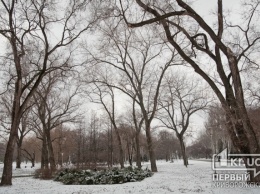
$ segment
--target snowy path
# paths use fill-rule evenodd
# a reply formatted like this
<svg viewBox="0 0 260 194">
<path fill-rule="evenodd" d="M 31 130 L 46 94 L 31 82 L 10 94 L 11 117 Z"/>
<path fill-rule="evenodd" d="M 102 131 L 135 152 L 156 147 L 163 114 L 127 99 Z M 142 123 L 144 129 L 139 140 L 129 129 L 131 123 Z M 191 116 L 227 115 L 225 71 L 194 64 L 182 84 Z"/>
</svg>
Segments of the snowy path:
<svg viewBox="0 0 260 194">
<path fill-rule="evenodd" d="M 241 188 L 219 188 L 217 189 L 212 187 L 212 175 L 211 164 L 210 162 L 196 161 L 190 161 L 190 164 L 188 168 L 184 167 L 181 162 L 169 163 L 162 161 L 157 162 L 159 172 L 154 174 L 151 178 L 147 178 L 141 182 L 121 184 L 121 185 L 72 185 L 64 185 L 58 182 L 34 179 L 30 177 L 22 178 L 13 178 L 13 186 L 5 187 L 0 187 L 0 194 L 127 194 L 152 194 L 185 193 L 190 194 L 194 193 L 217 194 L 221 193 L 222 194 L 256 194 L 260 193 L 260 188 Z"/>
</svg>

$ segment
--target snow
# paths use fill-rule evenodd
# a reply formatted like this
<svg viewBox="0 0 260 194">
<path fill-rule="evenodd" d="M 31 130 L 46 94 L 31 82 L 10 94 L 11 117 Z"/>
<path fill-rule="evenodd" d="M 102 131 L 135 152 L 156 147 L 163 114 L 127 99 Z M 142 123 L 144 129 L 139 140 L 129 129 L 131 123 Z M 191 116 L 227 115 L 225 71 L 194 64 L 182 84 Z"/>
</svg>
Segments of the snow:
<svg viewBox="0 0 260 194">
<path fill-rule="evenodd" d="M 182 161 L 176 161 L 173 163 L 162 161 L 157 161 L 158 173 L 156 173 L 151 177 L 146 179 L 141 182 L 128 183 L 117 185 L 63 185 L 62 183 L 49 180 L 41 180 L 30 177 L 25 177 L 13 178 L 13 186 L 0 187 L 0 194 L 24 194 L 22 193 L 31 194 L 70 194 L 144 194 L 152 194 L 185 193 L 190 194 L 194 193 L 231 194 L 245 193 L 250 194 L 255 194 L 260 193 L 260 188 L 214 188 L 212 177 L 213 172 L 211 168 L 211 163 L 204 161 L 189 161 L 190 163 L 187 169 L 182 163 Z M 148 166 L 147 162 L 144 167 Z M 31 171 L 27 169 L 28 172 Z"/>
</svg>

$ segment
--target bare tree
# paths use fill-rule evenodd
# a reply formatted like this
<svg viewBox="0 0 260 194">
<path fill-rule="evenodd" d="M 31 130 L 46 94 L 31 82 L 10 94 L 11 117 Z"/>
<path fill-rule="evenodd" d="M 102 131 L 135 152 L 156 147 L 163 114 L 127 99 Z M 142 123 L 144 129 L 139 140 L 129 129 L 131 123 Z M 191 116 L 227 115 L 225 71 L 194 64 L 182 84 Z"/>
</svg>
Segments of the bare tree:
<svg viewBox="0 0 260 194">
<path fill-rule="evenodd" d="M 75 164 L 76 163 L 80 164 L 81 160 L 79 163 L 78 161 L 78 152 L 80 152 L 80 159 L 82 159 L 82 155 L 85 150 L 84 149 L 84 145 L 83 143 L 85 139 L 84 127 L 83 123 L 73 123 L 74 126 L 71 129 L 70 125 L 71 127 L 70 123 L 68 126 L 66 123 L 60 125 L 51 131 L 51 135 L 53 144 L 53 150 L 55 158 L 57 158 L 58 163 L 61 167 L 65 164 L 71 164 L 71 162 Z M 78 145 L 82 146 L 80 148 L 82 149 L 78 150 Z M 76 130 L 75 128 L 76 125 Z"/>
<path fill-rule="evenodd" d="M 16 168 L 21 168 L 21 161 L 22 151 L 22 147 L 23 141 L 25 137 L 25 136 L 33 129 L 29 127 L 29 123 L 28 121 L 31 107 L 28 107 L 26 110 L 26 112 L 24 112 L 21 119 L 21 123 L 18 130 L 19 130 L 19 132 L 17 138 L 17 151 L 16 164 Z M 28 105 L 31 106 L 33 105 Z"/>
<path fill-rule="evenodd" d="M 120 132 L 125 145 L 125 154 L 127 159 L 128 159 L 130 167 L 131 165 L 132 167 L 133 161 L 134 147 L 135 149 L 134 143 L 135 135 L 136 137 L 133 127 L 121 121 L 120 126 Z"/>
<path fill-rule="evenodd" d="M 8 137 L 10 129 L 11 123 L 11 115 L 12 109 L 11 111 L 12 103 L 11 105 L 12 97 L 12 90 L 8 90 L 2 94 L 0 100 L 1 104 L 0 102 L 0 137 L 6 142 L 8 142 Z"/>
<path fill-rule="evenodd" d="M 64 88 L 71 88 L 71 85 L 66 83 L 62 83 L 63 76 L 59 76 L 59 72 L 52 72 L 45 76 L 37 90 L 34 95 L 34 98 L 36 106 L 36 118 L 34 126 L 39 129 L 36 133 L 39 134 L 43 142 L 42 165 L 43 168 L 48 168 L 48 164 L 49 162 L 52 171 L 56 169 L 56 167 L 54 155 L 51 135 L 51 131 L 60 125 L 64 123 L 72 123 L 76 122 L 80 117 L 80 113 L 76 113 L 78 110 L 80 103 L 77 99 L 77 103 L 75 100 L 79 92 L 79 87 L 75 87 L 75 89 L 67 89 L 68 92 L 64 92 Z"/>
<path fill-rule="evenodd" d="M 26 159 L 30 161 L 32 165 L 31 167 L 35 167 L 33 166 L 35 165 L 37 158 L 38 160 L 41 154 L 41 144 L 39 140 L 34 136 L 26 136 L 23 141 L 22 150 L 22 156 Z"/>
<path fill-rule="evenodd" d="M 90 138 L 89 136 L 90 146 L 89 144 L 90 150 L 89 157 L 91 158 L 94 163 L 93 169 L 97 169 L 98 155 L 98 138 L 100 127 L 100 122 L 96 114 L 94 113 L 91 114 L 90 125 Z"/>
<path fill-rule="evenodd" d="M 0 15 L 1 23 L 0 34 L 8 40 L 12 53 L 5 57 L 11 59 L 13 68 L 13 75 L 11 79 L 14 86 L 14 95 L 12 105 L 12 123 L 10 129 L 10 133 L 5 156 L 4 167 L 1 183 L 1 185 L 12 185 L 12 159 L 14 151 L 16 137 L 17 137 L 20 120 L 23 112 L 40 83 L 45 74 L 50 71 L 60 68 L 65 68 L 69 57 L 61 58 L 59 51 L 72 44 L 82 33 L 90 28 L 95 20 L 89 17 L 88 21 L 84 18 L 79 18 L 85 14 L 77 14 L 77 12 L 82 11 L 83 6 L 89 1 L 69 1 L 67 7 L 64 1 L 56 2 L 49 2 L 40 0 L 34 1 L 30 0 L 22 1 L 13 0 L 9 1 L 2 0 L 0 4 L 1 16 Z M 59 24 L 62 33 L 58 35 L 56 40 L 52 40 L 54 31 L 53 24 Z M 54 63 L 50 63 L 49 58 L 55 59 L 60 61 L 58 66 Z M 26 69 L 29 66 L 29 72 L 28 74 Z M 62 53 L 66 53 L 64 49 Z M 85 24 L 81 25 L 83 21 Z"/>
<path fill-rule="evenodd" d="M 140 133 L 143 125 L 144 119 L 139 111 L 140 114 L 138 114 L 136 106 L 136 100 L 137 99 L 133 98 L 132 109 L 132 114 L 135 132 L 135 137 L 136 153 L 136 164 L 139 169 L 141 169 L 141 161 L 140 144 Z"/>
<path fill-rule="evenodd" d="M 175 157 L 176 152 L 179 153 L 180 153 L 180 147 L 178 144 L 178 140 L 174 134 L 168 130 L 165 129 L 160 131 L 157 137 L 157 142 L 156 150 L 158 154 L 157 157 L 159 159 L 165 159 L 167 163 L 167 161 L 169 161 L 173 162 L 173 160 Z"/>
<path fill-rule="evenodd" d="M 32 105 L 32 103 L 28 103 L 28 104 L 24 112 L 23 113 L 20 124 L 18 130 L 18 134 L 16 138 L 17 149 L 16 162 L 16 168 L 21 168 L 22 156 L 22 147 L 23 141 L 25 137 L 31 130 L 31 128 L 29 128 L 28 121 L 29 116 Z M 5 135 L 8 135 L 10 129 L 11 121 L 11 110 L 12 106 L 11 103 L 10 98 L 12 98 L 12 89 L 10 89 L 3 94 L 2 94 L 1 98 L 1 102 L 2 106 L 1 108 L 3 112 L 1 114 L 1 126 L 5 131 L 3 132 L 7 134 Z"/>
<path fill-rule="evenodd" d="M 227 130 L 226 129 L 225 120 L 225 116 L 224 111 L 222 108 L 222 107 L 216 105 L 214 106 L 210 106 L 208 110 L 208 118 L 205 124 L 206 132 L 210 138 L 211 142 L 211 144 L 212 154 L 216 154 L 221 152 L 223 149 L 227 148 L 229 153 L 233 150 L 230 137 Z"/>
<path fill-rule="evenodd" d="M 241 75 L 245 65 L 249 67 L 257 65 L 256 58 L 254 54 L 255 49 L 259 47 L 259 30 L 256 26 L 259 9 L 259 1 L 256 0 L 243 3 L 244 12 L 240 14 L 243 16 L 242 21 L 238 20 L 234 22 L 230 22 L 229 18 L 224 18 L 222 0 L 217 1 L 216 25 L 211 27 L 189 4 L 182 0 L 176 0 L 171 4 L 167 2 L 163 3 L 160 1 L 153 1 L 148 3 L 141 0 L 134 0 L 141 10 L 139 15 L 142 21 L 132 20 L 126 12 L 131 8 L 130 4 L 126 5 L 120 0 L 121 8 L 123 17 L 129 27 L 139 27 L 150 24 L 159 22 L 170 45 L 174 47 L 185 61 L 207 82 L 214 92 L 219 100 L 225 112 L 227 121 L 227 129 L 234 145 L 241 154 L 260 154 L 260 147 L 246 110 L 243 86 L 242 84 Z M 211 71 L 217 78 L 215 79 L 210 76 L 210 73 L 205 66 L 201 65 L 199 60 L 196 59 L 197 55 L 207 59 L 214 65 Z M 254 177 L 253 172 L 249 170 L 251 182 L 260 182 L 260 176 Z M 257 158 L 254 156 L 244 157 L 244 160 L 253 160 Z M 181 35 L 183 44 L 179 44 L 178 39 Z M 253 167 L 258 171 L 260 167 L 256 165 Z M 186 47 L 187 44 L 191 44 L 191 48 Z M 239 37 L 245 37 L 243 40 Z"/>
<path fill-rule="evenodd" d="M 102 29 L 104 39 L 98 51 L 99 54 L 92 54 L 95 52 L 88 52 L 91 56 L 89 60 L 91 64 L 95 64 L 98 72 L 104 72 L 105 75 L 95 76 L 93 80 L 114 88 L 125 94 L 136 102 L 135 108 L 138 107 L 142 114 L 144 121 L 146 135 L 152 171 L 157 172 L 156 159 L 152 142 L 151 129 L 151 123 L 156 113 L 161 84 L 165 73 L 168 68 L 173 65 L 176 54 L 172 50 L 168 56 L 162 59 L 162 50 L 170 49 L 162 44 L 155 43 L 155 39 L 160 41 L 160 38 L 153 36 L 152 31 L 149 30 L 138 36 L 136 32 L 125 30 L 125 26 L 120 23 L 116 25 L 117 29 L 112 25 L 111 26 L 108 21 Z M 110 75 L 113 75 L 115 81 L 107 80 L 107 69 L 111 70 Z"/>
<path fill-rule="evenodd" d="M 247 72 L 248 73 L 244 76 L 248 79 L 248 82 L 245 88 L 246 89 L 246 93 L 245 95 L 247 98 L 247 102 L 251 108 L 255 107 L 259 107 L 260 103 L 260 88 L 259 73 L 259 69 L 254 69 L 254 70 Z"/>
<path fill-rule="evenodd" d="M 186 147 L 184 141 L 184 136 L 188 129 L 191 121 L 191 117 L 196 113 L 206 108 L 208 104 L 209 100 L 205 99 L 208 97 L 204 94 L 203 89 L 198 88 L 199 83 L 194 80 L 187 80 L 187 78 L 183 76 L 173 74 L 165 78 L 166 81 L 163 96 L 160 100 L 160 105 L 161 109 L 160 113 L 162 113 L 158 118 L 163 124 L 167 128 L 174 130 L 179 141 L 184 164 L 187 168 L 188 162 L 186 151 Z"/>
<path fill-rule="evenodd" d="M 108 167 L 110 162 L 110 167 L 112 167 L 114 163 L 114 149 L 113 138 L 114 140 L 113 135 L 113 127 L 111 123 L 111 121 L 109 126 L 108 124 L 107 131 L 107 139 L 108 145 L 107 143 L 108 147 L 107 145 L 108 153 L 108 157 L 107 157 L 108 165 Z"/>
<path fill-rule="evenodd" d="M 32 165 L 31 168 L 35 167 L 35 152 L 30 153 L 30 151 L 29 153 L 26 149 L 22 149 L 23 152 L 24 150 L 24 152 L 23 156 L 30 161 L 31 161 Z"/>
<path fill-rule="evenodd" d="M 123 150 L 122 139 L 119 131 L 119 127 L 116 120 L 117 120 L 116 116 L 115 97 L 114 88 L 110 87 L 107 87 L 107 85 L 102 84 L 94 82 L 93 81 L 93 86 L 89 96 L 92 102 L 97 103 L 102 105 L 106 112 L 113 127 L 115 131 L 118 143 L 119 153 L 119 161 L 121 168 L 124 168 L 124 155 Z M 110 106 L 109 108 L 109 103 L 105 101 L 108 98 L 110 102 Z"/>
<path fill-rule="evenodd" d="M 191 145 L 187 147 L 187 151 L 188 155 L 194 158 L 205 158 L 207 159 L 212 157 L 212 147 L 211 136 L 205 129 L 199 133 L 197 138 L 196 141 L 192 142 L 192 144 Z"/>
<path fill-rule="evenodd" d="M 83 168 L 83 163 L 87 162 L 85 161 L 86 159 L 85 154 L 88 150 L 86 148 L 85 144 L 87 143 L 86 140 L 86 127 L 83 123 L 79 123 L 79 126 L 77 128 L 75 140 L 76 140 L 76 155 L 75 160 L 77 164 L 77 168 L 80 168 L 80 165 L 81 163 Z M 61 160 L 61 165 L 63 165 L 62 162 Z M 61 148 L 60 149 L 61 151 Z M 61 152 L 62 154 L 62 151 Z"/>
</svg>

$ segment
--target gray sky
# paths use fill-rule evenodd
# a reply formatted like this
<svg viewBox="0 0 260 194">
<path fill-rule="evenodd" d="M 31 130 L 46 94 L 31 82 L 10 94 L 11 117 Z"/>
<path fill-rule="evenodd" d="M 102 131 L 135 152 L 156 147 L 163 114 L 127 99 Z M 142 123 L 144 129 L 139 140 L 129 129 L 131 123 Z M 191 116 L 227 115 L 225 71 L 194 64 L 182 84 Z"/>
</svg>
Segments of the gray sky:
<svg viewBox="0 0 260 194">
<path fill-rule="evenodd" d="M 194 2 L 194 6 L 192 6 L 210 25 L 214 22 L 212 21 L 216 21 L 216 17 L 213 18 L 213 12 L 216 12 L 217 8 L 217 0 L 195 0 Z M 241 1 L 242 0 L 222 0 L 224 12 L 228 10 L 232 10 L 232 15 L 230 15 L 234 18 L 238 18 L 239 16 Z"/>
<path fill-rule="evenodd" d="M 209 24 L 211 24 L 212 18 L 211 14 L 213 10 L 216 10 L 217 4 L 217 0 L 194 0 L 194 4 L 192 7 L 202 15 L 204 19 L 208 20 Z M 241 0 L 223 0 L 223 2 L 224 10 L 228 9 L 232 9 L 234 12 L 235 13 L 239 13 L 240 4 Z M 0 37 L 0 55 L 3 54 L 5 47 L 4 45 L 5 41 L 3 37 L 1 35 Z M 235 15 L 234 16 L 235 18 Z"/>
<path fill-rule="evenodd" d="M 217 0 L 195 0 L 193 8 L 209 23 L 207 24 L 211 25 L 212 24 L 214 20 L 212 16 L 212 12 L 216 10 L 217 6 Z M 236 15 L 239 11 L 240 0 L 223 0 L 223 2 L 224 10 L 231 9 L 232 9 L 235 14 L 234 13 L 234 17 L 237 17 L 237 15 Z M 199 116 L 197 116 L 194 120 L 198 121 L 193 123 L 195 124 L 193 124 L 195 128 L 197 127 L 202 128 L 203 126 L 203 119 Z M 4 43 L 3 38 L 4 37 L 0 36 L 0 55 L 3 54 L 5 47 Z M 124 109 L 125 105 L 122 105 L 122 106 L 118 108 Z M 120 97 L 123 99 L 118 99 L 118 101 L 122 101 L 124 98 Z M 97 106 L 95 105 L 94 105 L 95 107 Z M 202 116 L 204 116 L 203 113 Z"/>
</svg>

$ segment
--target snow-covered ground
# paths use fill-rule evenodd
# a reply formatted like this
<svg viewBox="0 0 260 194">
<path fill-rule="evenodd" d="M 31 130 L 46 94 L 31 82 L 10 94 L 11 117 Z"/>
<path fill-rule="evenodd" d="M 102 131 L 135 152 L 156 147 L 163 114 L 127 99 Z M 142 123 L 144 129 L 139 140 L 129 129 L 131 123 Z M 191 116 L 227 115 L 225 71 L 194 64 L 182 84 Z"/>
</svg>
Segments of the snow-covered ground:
<svg viewBox="0 0 260 194">
<path fill-rule="evenodd" d="M 41 180 L 30 177 L 13 178 L 13 186 L 0 187 L 0 194 L 72 194 L 124 194 L 128 193 L 133 194 L 153 194 L 182 193 L 193 194 L 191 193 L 220 194 L 256 194 L 260 193 L 260 188 L 214 188 L 212 177 L 213 172 L 211 168 L 211 163 L 204 161 L 190 161 L 188 168 L 184 167 L 181 161 L 171 163 L 163 161 L 158 161 L 157 164 L 159 172 L 154 174 L 153 176 L 142 181 L 143 182 L 128 183 L 117 185 L 63 185 L 62 183 L 48 180 Z M 143 165 L 148 167 L 148 164 Z"/>
</svg>

